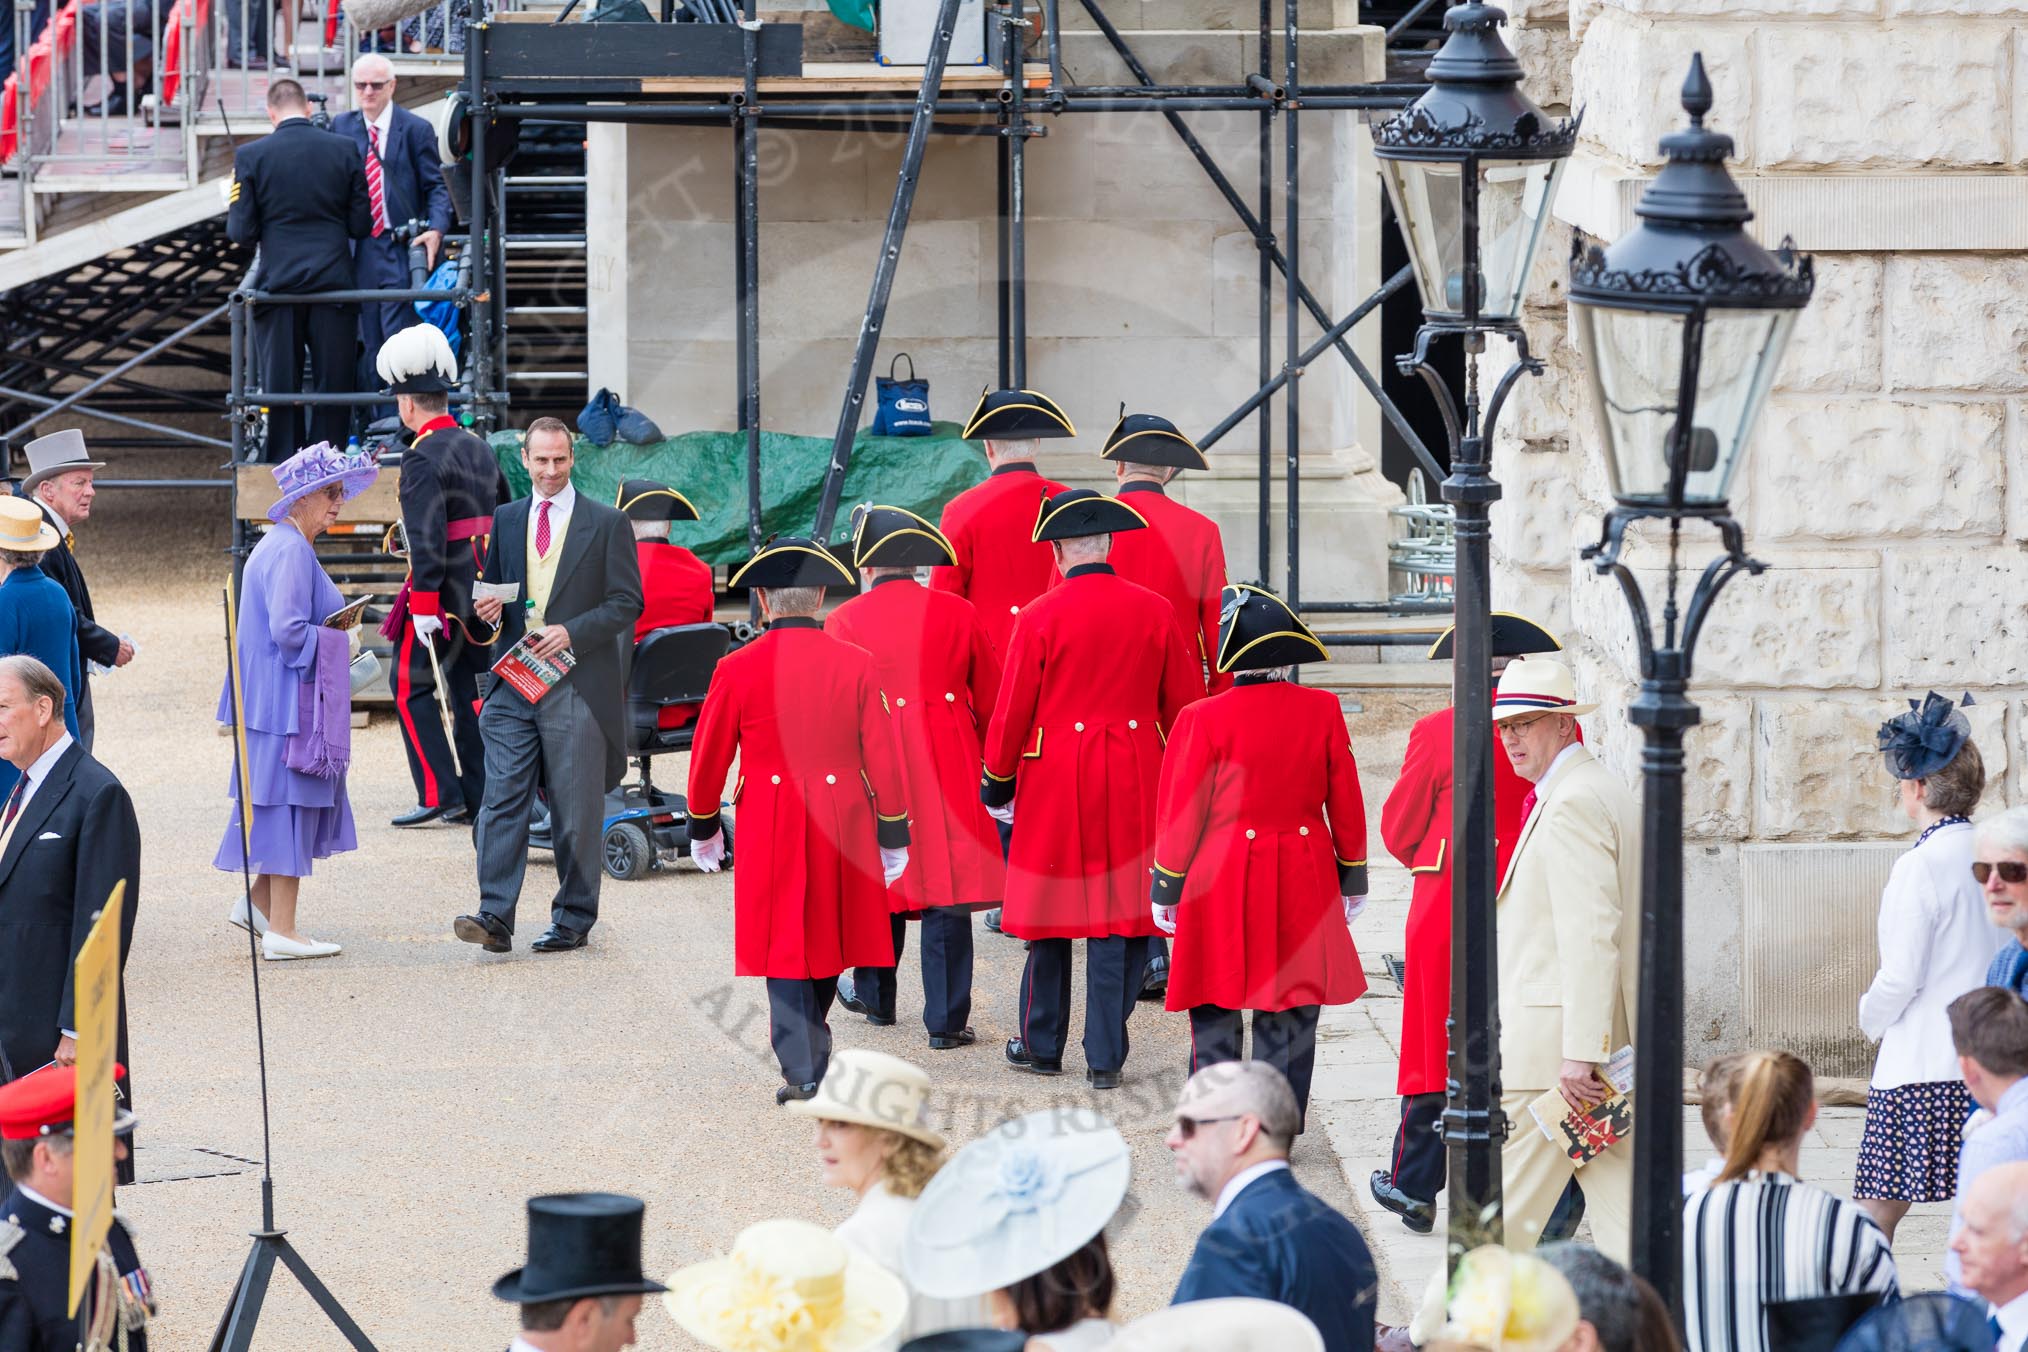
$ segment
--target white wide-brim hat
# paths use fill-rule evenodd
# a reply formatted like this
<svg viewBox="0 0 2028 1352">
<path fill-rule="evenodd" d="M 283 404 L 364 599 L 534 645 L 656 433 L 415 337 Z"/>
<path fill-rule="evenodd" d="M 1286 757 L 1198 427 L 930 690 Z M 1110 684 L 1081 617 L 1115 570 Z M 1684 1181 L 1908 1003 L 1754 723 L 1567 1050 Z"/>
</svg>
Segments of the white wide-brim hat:
<svg viewBox="0 0 2028 1352">
<path fill-rule="evenodd" d="M 1124 1199 L 1131 1176 L 1130 1149 L 1108 1119 L 1092 1110 L 1067 1107 L 1037 1111 L 1010 1120 L 964 1148 L 931 1179 L 911 1215 L 903 1249 L 904 1276 L 915 1292 L 934 1299 L 963 1299 L 1001 1289 L 1048 1269 L 1081 1249 L 1105 1228 Z"/>
<path fill-rule="evenodd" d="M 895 1334 L 907 1316 L 910 1295 L 900 1279 L 820 1226 L 794 1219 L 776 1219 L 749 1226 L 737 1236 L 731 1254 L 681 1268 L 668 1278 L 664 1302 L 671 1316 L 688 1334 L 720 1352 L 771 1352 L 791 1346 L 801 1352 L 858 1352 Z"/>
<path fill-rule="evenodd" d="M 1255 1298 L 1237 1297 L 1186 1302 L 1137 1319 L 1125 1326 L 1102 1352 L 1324 1352 L 1326 1344 L 1315 1323 L 1302 1312 L 1278 1302 Z"/>
<path fill-rule="evenodd" d="M 943 1137 L 927 1125 L 927 1106 L 931 1085 L 929 1075 L 919 1067 L 900 1058 L 872 1050 L 853 1048 L 834 1052 L 814 1099 L 789 1102 L 787 1110 L 796 1115 L 892 1131 L 940 1149 L 945 1143 Z"/>
<path fill-rule="evenodd" d="M 1561 663 L 1547 658 L 1527 658 L 1510 663 L 1502 673 L 1493 705 L 1492 717 L 1495 721 L 1544 712 L 1580 715 L 1596 711 L 1597 702 L 1577 703 L 1572 672 Z"/>
<path fill-rule="evenodd" d="M 48 478 L 74 470 L 104 468 L 106 463 L 90 459 L 83 433 L 77 429 L 66 429 L 29 441 L 23 449 L 31 472 L 22 480 L 20 492 L 25 496 L 32 495 L 36 486 Z"/>
<path fill-rule="evenodd" d="M 0 550 L 12 552 L 42 553 L 55 548 L 62 540 L 41 509 L 26 499 L 11 496 L 0 498 Z"/>
</svg>

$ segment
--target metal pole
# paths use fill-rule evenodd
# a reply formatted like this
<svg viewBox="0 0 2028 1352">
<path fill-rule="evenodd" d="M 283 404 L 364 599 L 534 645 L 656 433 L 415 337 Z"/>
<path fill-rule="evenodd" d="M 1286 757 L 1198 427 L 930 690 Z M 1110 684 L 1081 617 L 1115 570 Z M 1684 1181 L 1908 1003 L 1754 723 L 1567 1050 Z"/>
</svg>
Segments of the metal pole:
<svg viewBox="0 0 2028 1352">
<path fill-rule="evenodd" d="M 207 311 L 201 316 L 106 372 L 93 378 L 60 400 L 53 400 L 48 407 L 1 435 L 0 439 L 10 444 L 48 417 L 68 410 L 80 404 L 87 396 L 148 361 L 166 349 L 173 346 L 199 329 L 208 326 L 227 313 L 228 305 L 222 304 Z"/>
<path fill-rule="evenodd" d="M 1276 251 L 1273 230 L 1272 146 L 1275 106 L 1264 102 L 1260 109 L 1257 142 L 1258 173 L 1258 208 L 1254 229 L 1258 252 L 1257 329 L 1257 389 L 1267 386 L 1273 373 L 1272 293 Z M 1256 423 L 1257 449 L 1257 575 L 1262 586 L 1271 586 L 1271 523 L 1273 420 L 1269 399 L 1260 401 Z M 1258 22 L 1259 74 L 1266 79 L 1271 69 L 1271 0 L 1260 0 Z"/>
<path fill-rule="evenodd" d="M 487 134 L 491 99 L 486 84 L 485 52 L 490 33 L 490 24 L 482 22 L 469 26 L 466 38 L 467 77 L 473 104 L 471 155 L 472 214 L 468 250 L 472 257 L 472 285 L 477 295 L 485 295 L 490 286 L 504 286 L 504 268 L 495 272 L 496 254 L 489 231 L 491 224 L 488 212 L 493 176 L 487 172 Z M 502 336 L 496 331 L 474 334 L 471 377 L 475 392 L 492 389 L 491 359 Z M 473 304 L 468 311 L 476 328 L 496 330 L 497 311 L 487 304 Z"/>
<path fill-rule="evenodd" d="M 761 367 L 759 339 L 758 164 L 759 107 L 757 102 L 758 28 L 754 18 L 755 0 L 745 0 L 743 36 L 744 42 L 745 98 L 738 124 L 739 148 L 737 173 L 741 364 L 743 373 L 740 424 L 746 432 L 746 477 L 749 545 L 757 553 L 763 536 L 761 493 Z"/>
<path fill-rule="evenodd" d="M 1292 610 L 1300 606 L 1300 379 L 1303 371 L 1297 364 L 1301 332 L 1299 202 L 1300 117 L 1295 103 L 1284 115 L 1285 153 L 1284 210 L 1288 243 L 1284 307 L 1285 405 L 1285 600 Z M 1284 83 L 1293 100 L 1298 90 L 1299 0 L 1284 0 Z"/>
<path fill-rule="evenodd" d="M 1010 230 L 1010 166 L 1013 137 L 1008 134 L 1009 121 L 1004 111 L 998 121 L 999 138 L 996 145 L 997 205 L 996 307 L 997 386 L 1004 389 L 1013 386 L 1010 346 L 1011 319 L 1010 264 L 1011 247 Z"/>
<path fill-rule="evenodd" d="M 1028 136 L 1023 75 L 1024 35 L 1022 0 L 1010 0 L 1009 22 L 1006 28 L 1010 80 L 1009 157 L 1009 308 L 1013 388 L 1026 388 L 1025 203 L 1025 144 Z"/>
</svg>

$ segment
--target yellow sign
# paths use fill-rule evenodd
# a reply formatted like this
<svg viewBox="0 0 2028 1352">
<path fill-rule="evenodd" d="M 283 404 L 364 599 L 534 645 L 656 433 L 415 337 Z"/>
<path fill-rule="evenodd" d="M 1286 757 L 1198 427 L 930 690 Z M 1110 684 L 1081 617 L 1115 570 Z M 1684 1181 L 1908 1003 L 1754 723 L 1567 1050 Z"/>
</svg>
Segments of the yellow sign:
<svg viewBox="0 0 2028 1352">
<path fill-rule="evenodd" d="M 113 1136 L 114 1106 L 114 1070 L 119 1002 L 121 918 L 125 881 L 117 883 L 79 951 L 75 964 L 76 1096 L 73 1119 L 73 1157 L 74 1167 L 68 1309 L 76 1315 L 82 1295 L 95 1277 L 99 1253 L 112 1224 L 114 1183 Z"/>
</svg>

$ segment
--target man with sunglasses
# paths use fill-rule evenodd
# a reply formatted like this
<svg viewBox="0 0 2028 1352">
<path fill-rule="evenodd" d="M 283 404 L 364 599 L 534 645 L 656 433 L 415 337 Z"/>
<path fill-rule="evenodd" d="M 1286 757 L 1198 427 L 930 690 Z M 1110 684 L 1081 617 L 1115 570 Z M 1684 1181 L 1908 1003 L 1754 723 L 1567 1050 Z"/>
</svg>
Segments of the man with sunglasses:
<svg viewBox="0 0 2028 1352">
<path fill-rule="evenodd" d="M 1974 844 L 1973 876 L 1983 889 L 1989 918 L 2016 941 L 2002 948 L 1988 968 L 1987 985 L 2000 986 L 2028 998 L 2028 808 L 2014 807 L 1979 824 Z"/>
</svg>

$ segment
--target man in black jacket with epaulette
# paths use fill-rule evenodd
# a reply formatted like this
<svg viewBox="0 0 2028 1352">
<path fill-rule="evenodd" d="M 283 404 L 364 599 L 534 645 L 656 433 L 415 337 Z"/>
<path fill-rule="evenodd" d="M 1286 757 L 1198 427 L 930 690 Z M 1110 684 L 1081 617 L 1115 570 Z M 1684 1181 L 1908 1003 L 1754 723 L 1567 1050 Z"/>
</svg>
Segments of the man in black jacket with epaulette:
<svg viewBox="0 0 2028 1352">
<path fill-rule="evenodd" d="M 226 227 L 232 241 L 260 246 L 257 290 L 300 294 L 354 289 L 352 242 L 370 235 L 370 201 L 360 153 L 349 139 L 313 126 L 303 87 L 293 79 L 276 79 L 268 86 L 267 111 L 274 132 L 236 151 Z M 299 392 L 304 351 L 310 355 L 312 393 L 347 393 L 356 376 L 357 305 L 263 303 L 252 308 L 253 342 L 263 390 L 279 394 Z M 347 405 L 280 408 L 270 416 L 267 459 L 278 462 L 308 444 L 326 440 L 341 449 L 346 443 L 352 411 Z"/>
</svg>

